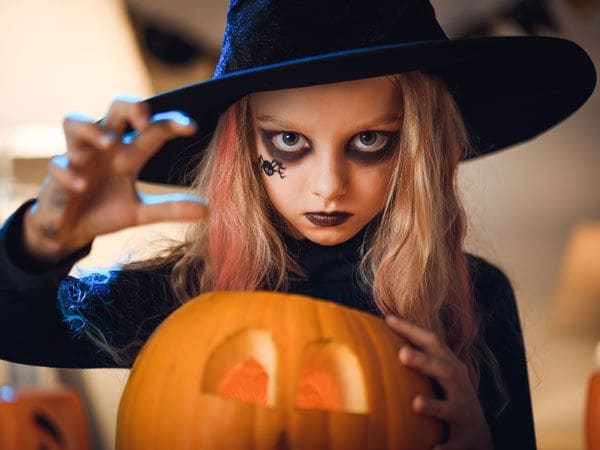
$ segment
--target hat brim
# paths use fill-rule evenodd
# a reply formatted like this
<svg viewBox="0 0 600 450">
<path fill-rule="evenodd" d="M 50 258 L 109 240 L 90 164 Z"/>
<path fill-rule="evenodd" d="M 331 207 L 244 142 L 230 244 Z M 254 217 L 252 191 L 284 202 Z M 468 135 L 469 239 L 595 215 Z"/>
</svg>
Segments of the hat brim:
<svg viewBox="0 0 600 450">
<path fill-rule="evenodd" d="M 153 113 L 175 110 L 182 110 L 199 123 L 195 136 L 170 140 L 148 161 L 138 177 L 143 181 L 187 186 L 191 181 L 187 175 L 213 134 L 219 115 L 237 100 L 252 92 L 300 87 L 374 77 L 417 70 L 431 71 L 445 78 L 457 101 L 469 131 L 474 151 L 468 158 L 479 157 L 530 139 L 559 123 L 580 107 L 592 93 L 596 82 L 596 73 L 592 62 L 584 50 L 573 42 L 561 38 L 520 36 L 440 40 L 377 46 L 308 57 L 236 72 L 162 93 L 146 99 Z"/>
</svg>

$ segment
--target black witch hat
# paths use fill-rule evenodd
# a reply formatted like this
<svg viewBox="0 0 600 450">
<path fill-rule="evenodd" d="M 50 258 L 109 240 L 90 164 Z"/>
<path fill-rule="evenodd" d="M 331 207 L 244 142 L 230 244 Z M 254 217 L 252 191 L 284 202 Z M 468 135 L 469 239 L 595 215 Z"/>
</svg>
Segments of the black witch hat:
<svg viewBox="0 0 600 450">
<path fill-rule="evenodd" d="M 595 69 L 588 55 L 576 43 L 560 38 L 523 36 L 449 39 L 441 28 L 430 3 L 424 0 L 377 0 L 369 1 L 329 0 L 232 0 L 229 7 L 221 54 L 213 78 L 156 95 L 146 100 L 153 113 L 181 109 L 199 123 L 198 131 L 193 137 L 175 139 L 166 143 L 146 164 L 138 177 L 144 181 L 174 184 L 187 184 L 184 175 L 213 134 L 219 115 L 238 99 L 252 92 L 317 85 L 419 70 L 438 74 L 445 79 L 462 112 L 475 152 L 470 158 L 484 155 L 532 138 L 560 122 L 580 107 L 592 93 L 596 80 Z"/>
</svg>

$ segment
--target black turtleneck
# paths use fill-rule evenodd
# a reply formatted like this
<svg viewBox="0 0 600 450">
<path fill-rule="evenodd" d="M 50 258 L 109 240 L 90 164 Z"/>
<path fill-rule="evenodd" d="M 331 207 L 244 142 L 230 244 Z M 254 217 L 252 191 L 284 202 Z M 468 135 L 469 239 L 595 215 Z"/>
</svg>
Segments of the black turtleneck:
<svg viewBox="0 0 600 450">
<path fill-rule="evenodd" d="M 317 244 L 307 239 L 296 239 L 284 233 L 284 241 L 288 250 L 303 269 L 307 276 L 302 279 L 294 275 L 290 275 L 290 284 L 287 291 L 332 301 L 342 305 L 363 310 L 380 316 L 379 312 L 375 306 L 369 291 L 361 288 L 358 279 L 357 271 L 361 255 L 361 246 L 368 235 L 366 226 L 348 240 L 342 243 L 330 246 Z"/>
</svg>

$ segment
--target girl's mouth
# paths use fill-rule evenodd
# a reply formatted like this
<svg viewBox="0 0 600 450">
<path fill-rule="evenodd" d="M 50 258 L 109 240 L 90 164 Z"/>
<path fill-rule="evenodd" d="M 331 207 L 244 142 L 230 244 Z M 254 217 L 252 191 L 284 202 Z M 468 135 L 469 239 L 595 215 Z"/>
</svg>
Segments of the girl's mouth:
<svg viewBox="0 0 600 450">
<path fill-rule="evenodd" d="M 352 214 L 345 212 L 334 212 L 330 213 L 320 212 L 311 212 L 303 214 L 309 221 L 315 225 L 322 227 L 327 227 L 336 226 L 340 225 L 346 221 Z"/>
</svg>

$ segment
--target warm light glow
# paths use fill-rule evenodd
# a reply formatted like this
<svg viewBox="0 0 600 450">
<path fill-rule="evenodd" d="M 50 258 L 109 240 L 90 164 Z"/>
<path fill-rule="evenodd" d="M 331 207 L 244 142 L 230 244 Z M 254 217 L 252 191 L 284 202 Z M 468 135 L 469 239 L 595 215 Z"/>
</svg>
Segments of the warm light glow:
<svg viewBox="0 0 600 450">
<path fill-rule="evenodd" d="M 3 147 L 8 156 L 12 157 L 27 158 L 36 158 L 41 155 L 54 154 L 60 154 L 66 152 L 66 143 L 64 133 L 61 124 L 58 123 L 53 125 L 26 125 L 15 127 L 8 129 L 4 132 Z"/>
<path fill-rule="evenodd" d="M 276 402 L 276 375 L 277 356 L 275 344 L 269 331 L 262 329 L 243 329 L 228 336 L 214 348 L 206 363 L 202 383 L 202 390 L 205 392 L 267 406 L 274 406 Z"/>
<path fill-rule="evenodd" d="M 563 259 L 563 263 L 558 285 L 556 301 L 551 319 L 552 323 L 556 329 L 568 330 L 580 334 L 588 334 L 600 338 L 600 222 L 579 223 L 571 232 Z"/>
<path fill-rule="evenodd" d="M 34 147 L 39 150 L 33 157 L 46 157 L 63 151 L 64 145 L 55 135 L 62 130 L 63 116 L 72 111 L 79 111 L 98 119 L 106 112 L 113 98 L 120 94 L 131 93 L 143 98 L 152 93 L 152 86 L 123 3 L 118 0 L 89 1 L 67 0 L 52 2 L 41 0 L 21 0 L 16 2 L 0 1 L 0 59 L 3 63 L 0 73 L 0 97 L 2 101 L 0 112 L 0 138 L 5 137 L 21 126 L 38 125 L 54 127 L 45 131 L 33 129 L 33 135 L 24 141 L 21 135 L 28 130 L 16 131 L 17 150 Z M 39 144 L 45 140 L 46 146 Z"/>
<path fill-rule="evenodd" d="M 369 408 L 365 381 L 362 367 L 356 355 L 346 344 L 334 342 L 329 340 L 310 343 L 304 353 L 298 380 L 296 396 L 296 407 L 306 409 L 317 409 L 332 410 L 364 414 L 369 412 Z"/>
<path fill-rule="evenodd" d="M 233 367 L 224 378 L 216 391 L 222 396 L 260 405 L 266 406 L 267 402 L 267 392 L 268 376 L 262 366 L 257 362 L 255 358 L 250 358 Z"/>
<path fill-rule="evenodd" d="M 343 404 L 339 386 L 331 373 L 324 370 L 320 370 L 319 366 L 306 365 L 300 375 L 299 380 L 297 396 L 297 406 L 301 408 L 310 409 L 322 409 L 343 410 Z"/>
</svg>

